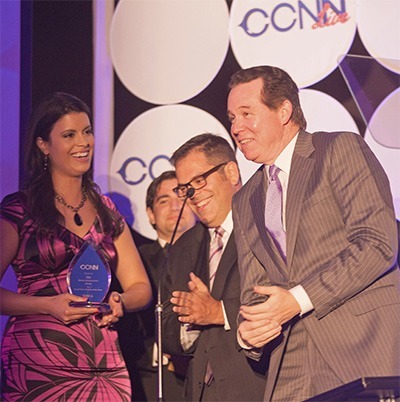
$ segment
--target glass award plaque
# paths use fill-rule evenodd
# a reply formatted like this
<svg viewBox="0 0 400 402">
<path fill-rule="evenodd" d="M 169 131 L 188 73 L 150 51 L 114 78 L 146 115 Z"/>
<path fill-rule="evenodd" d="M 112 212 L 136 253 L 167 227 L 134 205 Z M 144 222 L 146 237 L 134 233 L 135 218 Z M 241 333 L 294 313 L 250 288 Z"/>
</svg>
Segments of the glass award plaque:
<svg viewBox="0 0 400 402">
<path fill-rule="evenodd" d="M 74 307 L 87 307 L 98 308 L 100 312 L 109 312 L 111 309 L 108 303 L 102 302 L 109 291 L 111 280 L 111 273 L 109 265 L 102 255 L 98 252 L 91 242 L 85 242 L 79 251 L 71 261 L 68 269 L 67 278 L 68 289 L 71 294 L 84 297 L 87 297 L 87 301 L 81 302 L 71 302 L 70 305 Z"/>
</svg>

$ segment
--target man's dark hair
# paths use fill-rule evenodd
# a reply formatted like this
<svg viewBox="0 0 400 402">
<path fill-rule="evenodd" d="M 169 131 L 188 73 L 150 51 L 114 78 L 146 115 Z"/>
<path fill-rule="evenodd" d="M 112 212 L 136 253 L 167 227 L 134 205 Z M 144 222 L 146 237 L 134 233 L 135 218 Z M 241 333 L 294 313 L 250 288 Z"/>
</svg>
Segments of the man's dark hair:
<svg viewBox="0 0 400 402">
<path fill-rule="evenodd" d="M 154 203 L 157 191 L 162 182 L 166 180 L 175 179 L 176 175 L 175 171 L 171 170 L 170 171 L 166 171 L 164 172 L 153 180 L 149 186 L 147 190 L 146 199 L 146 207 L 152 209 L 153 211 Z"/>
<path fill-rule="evenodd" d="M 228 87 L 229 91 L 240 84 L 247 83 L 257 79 L 261 78 L 263 82 L 263 87 L 261 93 L 261 100 L 266 106 L 272 110 L 276 110 L 285 100 L 289 100 L 293 107 L 293 113 L 291 119 L 301 129 L 305 130 L 307 125 L 300 103 L 297 85 L 285 71 L 277 67 L 269 66 L 259 66 L 237 71 L 231 78 Z"/>
<path fill-rule="evenodd" d="M 175 151 L 169 161 L 175 166 L 182 159 L 194 150 L 199 152 L 203 152 L 209 162 L 216 165 L 220 163 L 231 161 L 237 163 L 235 152 L 231 145 L 223 137 L 209 133 L 203 133 L 191 138 Z"/>
</svg>

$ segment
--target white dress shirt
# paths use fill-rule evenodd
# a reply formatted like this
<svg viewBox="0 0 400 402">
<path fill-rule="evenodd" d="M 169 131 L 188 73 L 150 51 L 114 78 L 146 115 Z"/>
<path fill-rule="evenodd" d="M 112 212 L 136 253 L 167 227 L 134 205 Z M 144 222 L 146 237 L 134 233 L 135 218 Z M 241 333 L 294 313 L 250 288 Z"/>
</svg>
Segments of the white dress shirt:
<svg viewBox="0 0 400 402">
<path fill-rule="evenodd" d="M 298 136 L 298 132 L 277 158 L 274 163 L 280 170 L 278 175 L 282 186 L 282 206 L 283 210 L 282 213 L 283 225 L 286 232 L 286 208 L 287 192 L 289 180 L 289 176 L 293 154 L 296 143 Z M 303 287 L 299 284 L 289 290 L 296 300 L 300 306 L 301 311 L 300 316 L 301 316 L 314 309 L 312 302 Z M 266 171 L 269 172 L 268 166 L 266 166 Z"/>
</svg>

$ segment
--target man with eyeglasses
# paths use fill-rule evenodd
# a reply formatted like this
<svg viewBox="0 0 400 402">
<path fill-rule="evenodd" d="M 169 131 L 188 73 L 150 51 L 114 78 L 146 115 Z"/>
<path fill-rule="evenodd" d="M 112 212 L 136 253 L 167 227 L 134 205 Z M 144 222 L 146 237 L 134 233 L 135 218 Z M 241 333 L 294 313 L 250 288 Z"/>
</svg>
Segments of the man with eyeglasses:
<svg viewBox="0 0 400 402">
<path fill-rule="evenodd" d="M 228 142 L 221 137 L 210 134 L 201 134 L 189 140 L 173 153 L 171 161 L 175 167 L 179 185 L 174 190 L 177 195 L 186 201 L 201 221 L 180 237 L 170 250 L 168 265 L 163 282 L 163 299 L 165 304 L 163 316 L 164 332 L 163 346 L 165 352 L 175 354 L 189 354 L 193 356 L 190 362 L 187 378 L 186 397 L 188 401 L 257 401 L 262 398 L 264 390 L 264 362 L 252 362 L 253 368 L 237 342 L 236 334 L 237 328 L 236 320 L 240 303 L 240 286 L 231 210 L 232 197 L 241 187 L 241 179 L 234 151 Z"/>
</svg>

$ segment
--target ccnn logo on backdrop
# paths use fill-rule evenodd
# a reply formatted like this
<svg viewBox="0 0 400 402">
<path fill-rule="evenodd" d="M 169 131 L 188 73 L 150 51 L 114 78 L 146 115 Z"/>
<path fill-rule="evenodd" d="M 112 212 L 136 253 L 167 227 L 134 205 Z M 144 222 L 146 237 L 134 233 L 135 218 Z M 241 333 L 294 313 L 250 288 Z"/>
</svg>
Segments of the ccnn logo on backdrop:
<svg viewBox="0 0 400 402">
<path fill-rule="evenodd" d="M 315 22 L 310 26 L 314 29 L 332 26 L 338 23 L 346 23 L 350 18 L 346 10 L 346 5 L 345 1 L 341 0 L 341 9 L 337 8 L 331 1 L 316 1 L 316 10 L 311 10 L 303 1 L 299 1 L 297 5 L 297 9 L 289 3 L 280 3 L 275 8 L 270 11 L 262 8 L 252 8 L 245 14 L 243 20 L 239 26 L 250 36 L 255 37 L 263 35 L 270 27 L 275 30 L 281 32 L 287 32 L 294 28 L 297 24 L 300 29 L 304 29 L 305 21 L 308 16 Z M 252 30 L 252 22 L 255 22 L 255 26 Z"/>
<path fill-rule="evenodd" d="M 336 68 L 339 56 L 346 54 L 353 41 L 356 29 L 356 5 L 354 0 L 299 0 L 295 1 L 259 0 L 237 0 L 232 3 L 230 21 L 230 35 L 233 52 L 241 67 L 245 68 L 253 66 L 266 64 L 279 66 L 288 72 L 302 89 L 323 79 Z"/>
<path fill-rule="evenodd" d="M 161 169 L 161 173 L 166 166 L 166 162 L 170 163 L 169 162 L 169 157 L 166 155 L 157 155 L 148 161 L 146 161 L 140 157 L 132 156 L 125 160 L 122 164 L 121 168 L 117 172 L 121 177 L 124 182 L 128 185 L 137 185 L 143 182 L 149 174 L 151 181 L 158 176 Z"/>
</svg>

